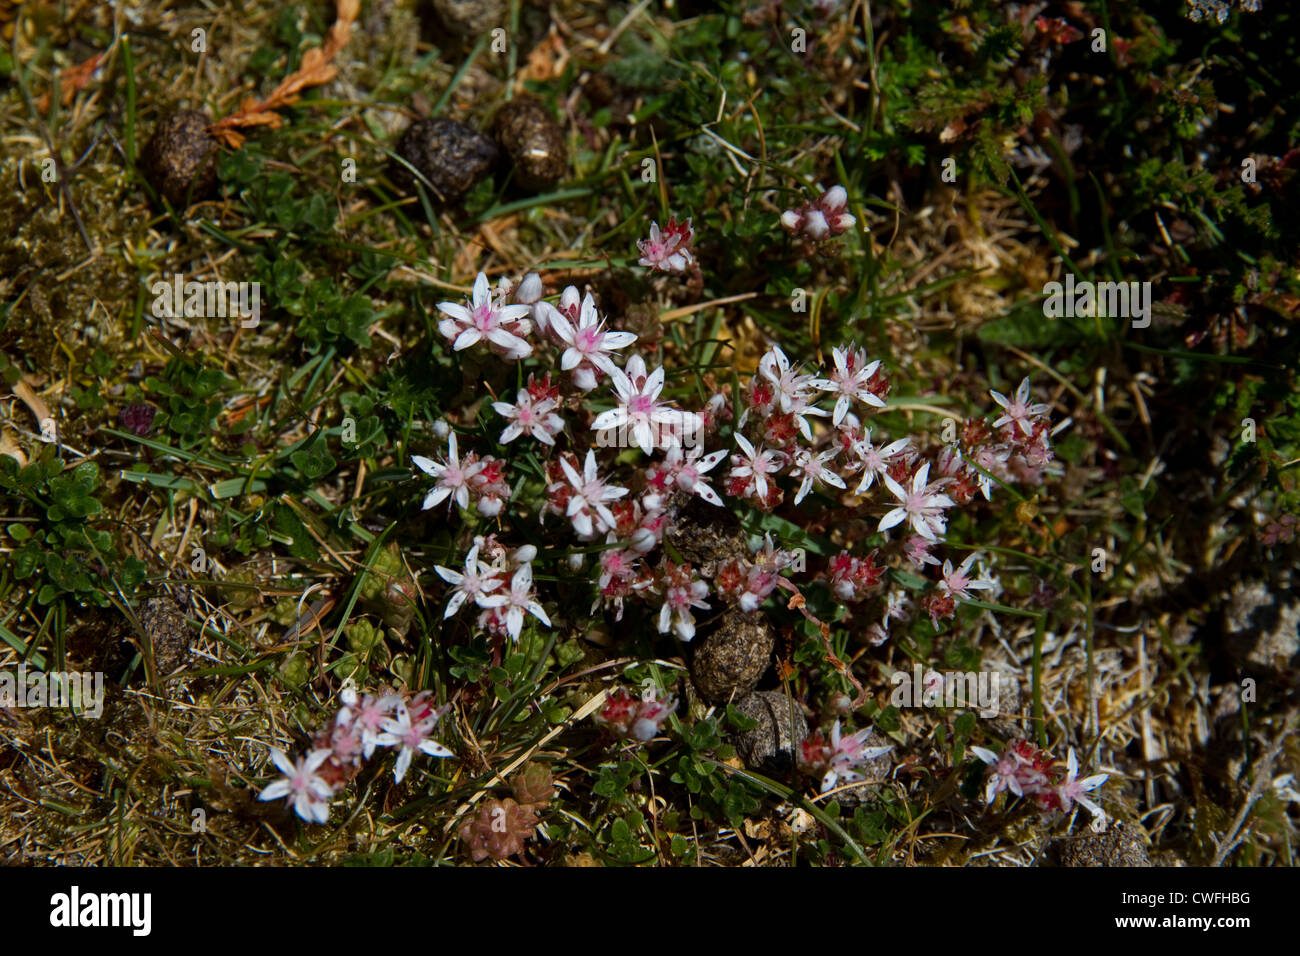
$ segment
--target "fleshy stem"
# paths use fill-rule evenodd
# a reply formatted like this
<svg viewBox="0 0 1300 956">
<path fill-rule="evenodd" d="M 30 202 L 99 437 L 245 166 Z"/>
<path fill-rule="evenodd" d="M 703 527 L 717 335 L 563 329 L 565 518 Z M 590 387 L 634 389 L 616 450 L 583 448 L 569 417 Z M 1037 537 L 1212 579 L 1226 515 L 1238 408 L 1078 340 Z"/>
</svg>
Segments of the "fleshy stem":
<svg viewBox="0 0 1300 956">
<path fill-rule="evenodd" d="M 829 625 L 818 618 L 807 609 L 805 600 L 797 585 L 782 576 L 778 581 L 778 586 L 793 594 L 786 607 L 792 610 L 798 610 L 805 618 L 816 626 L 823 642 L 827 659 L 839 674 L 847 679 L 857 691 L 857 695 L 852 704 L 852 709 L 856 709 L 864 704 L 870 695 L 846 664 L 838 658 L 831 645 Z"/>
</svg>

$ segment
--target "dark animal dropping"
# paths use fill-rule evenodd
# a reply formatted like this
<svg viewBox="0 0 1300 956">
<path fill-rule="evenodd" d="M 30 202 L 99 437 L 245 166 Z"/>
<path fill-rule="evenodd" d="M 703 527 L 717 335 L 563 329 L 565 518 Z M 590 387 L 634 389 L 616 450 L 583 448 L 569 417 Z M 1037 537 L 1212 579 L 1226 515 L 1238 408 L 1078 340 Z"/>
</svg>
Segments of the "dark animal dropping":
<svg viewBox="0 0 1300 956">
<path fill-rule="evenodd" d="M 516 97 L 497 112 L 493 122 L 494 135 L 512 161 L 514 172 L 514 182 L 525 190 L 538 190 L 549 188 L 565 176 L 568 166 L 568 156 L 564 133 L 548 109 L 536 100 L 529 97 Z"/>
<path fill-rule="evenodd" d="M 488 174 L 498 155 L 497 147 L 490 139 L 468 126 L 448 119 L 428 119 L 415 122 L 404 132 L 397 145 L 397 153 L 419 173 L 436 194 L 432 198 L 445 202 L 453 202 L 461 198 Z M 416 179 L 405 165 L 395 164 L 392 177 L 397 185 L 412 194 L 416 192 Z"/>
<path fill-rule="evenodd" d="M 141 156 L 142 169 L 152 187 L 175 206 L 182 207 L 209 194 L 215 185 L 217 144 L 205 129 L 214 121 L 205 113 L 194 110 L 182 110 L 165 115 L 155 129 Z"/>
</svg>

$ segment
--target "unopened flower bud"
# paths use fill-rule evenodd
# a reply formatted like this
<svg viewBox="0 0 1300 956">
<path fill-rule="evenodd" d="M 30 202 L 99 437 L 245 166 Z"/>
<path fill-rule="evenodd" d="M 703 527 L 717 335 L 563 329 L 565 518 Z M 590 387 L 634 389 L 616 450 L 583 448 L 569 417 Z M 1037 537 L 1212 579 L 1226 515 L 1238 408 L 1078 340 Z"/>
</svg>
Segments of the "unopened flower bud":
<svg viewBox="0 0 1300 956">
<path fill-rule="evenodd" d="M 543 286 L 539 275 L 534 272 L 527 274 L 515 293 L 515 301 L 524 304 L 533 304 L 542 298 Z"/>
</svg>

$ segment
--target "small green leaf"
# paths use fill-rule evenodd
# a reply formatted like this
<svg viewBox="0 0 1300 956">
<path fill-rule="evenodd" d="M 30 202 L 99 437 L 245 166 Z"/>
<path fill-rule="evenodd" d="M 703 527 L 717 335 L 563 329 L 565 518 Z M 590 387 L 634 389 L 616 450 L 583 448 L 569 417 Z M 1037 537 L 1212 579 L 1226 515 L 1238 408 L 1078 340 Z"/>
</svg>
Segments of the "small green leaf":
<svg viewBox="0 0 1300 956">
<path fill-rule="evenodd" d="M 727 721 L 735 729 L 742 732 L 753 729 L 758 725 L 758 721 L 743 714 L 732 704 L 728 703 L 726 709 Z"/>
</svg>

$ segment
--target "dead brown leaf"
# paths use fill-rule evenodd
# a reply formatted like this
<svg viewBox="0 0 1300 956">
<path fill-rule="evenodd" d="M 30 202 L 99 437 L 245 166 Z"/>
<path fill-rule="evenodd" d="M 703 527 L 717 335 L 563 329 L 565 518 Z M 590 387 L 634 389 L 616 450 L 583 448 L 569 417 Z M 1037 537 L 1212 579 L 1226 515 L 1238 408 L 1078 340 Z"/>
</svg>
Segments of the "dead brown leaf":
<svg viewBox="0 0 1300 956">
<path fill-rule="evenodd" d="M 359 14 L 360 0 L 336 0 L 336 18 L 322 47 L 313 47 L 304 53 L 300 67 L 277 86 L 265 100 L 257 101 L 251 98 L 245 100 L 237 112 L 208 127 L 210 133 L 232 149 L 240 149 L 246 138 L 236 130 L 260 126 L 279 127 L 284 120 L 275 110 L 295 103 L 303 89 L 327 83 L 337 75 L 337 70 L 331 63 L 334 55 L 350 41 L 352 25 Z"/>
<path fill-rule="evenodd" d="M 76 95 L 90 83 L 106 58 L 108 52 L 101 52 L 83 63 L 60 71 L 59 75 L 61 94 L 60 99 L 63 106 L 69 106 Z M 51 102 L 51 92 L 46 92 L 37 101 L 38 112 L 44 113 L 49 109 Z"/>
</svg>

